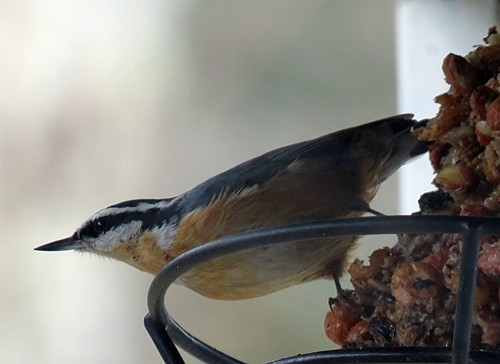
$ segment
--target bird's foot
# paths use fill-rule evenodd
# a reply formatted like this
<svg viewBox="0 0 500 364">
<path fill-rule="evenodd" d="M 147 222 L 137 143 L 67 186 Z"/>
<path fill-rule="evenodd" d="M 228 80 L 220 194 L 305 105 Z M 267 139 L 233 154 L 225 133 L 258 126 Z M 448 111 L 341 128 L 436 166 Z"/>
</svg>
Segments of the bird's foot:
<svg viewBox="0 0 500 364">
<path fill-rule="evenodd" d="M 356 299 L 356 295 L 354 290 L 346 290 L 342 288 L 338 275 L 334 273 L 333 277 L 336 289 L 336 297 L 329 297 L 328 302 L 330 310 L 334 304 L 339 304 L 344 305 L 349 307 L 353 307 L 357 304 L 355 303 Z"/>
</svg>

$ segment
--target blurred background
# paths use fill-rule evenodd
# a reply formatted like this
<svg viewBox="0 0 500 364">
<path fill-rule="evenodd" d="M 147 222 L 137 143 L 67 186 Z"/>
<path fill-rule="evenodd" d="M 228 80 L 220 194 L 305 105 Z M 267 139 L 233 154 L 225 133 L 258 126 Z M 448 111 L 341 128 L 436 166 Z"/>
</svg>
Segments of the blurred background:
<svg viewBox="0 0 500 364">
<path fill-rule="evenodd" d="M 70 235 L 91 213 L 111 204 L 132 198 L 159 198 L 173 196 L 242 161 L 277 147 L 397 113 L 395 1 L 255 1 L 249 2 L 177 0 L 166 1 L 24 0 L 0 2 L 0 84 L 3 90 L 0 100 L 0 288 L 0 358 L 7 363 L 159 363 L 161 359 L 143 326 L 147 289 L 153 277 L 118 262 L 70 252 L 53 253 L 33 252 L 35 246 Z M 327 298 L 334 294 L 332 282 L 321 281 L 285 290 L 267 297 L 238 302 L 220 302 L 207 299 L 178 286 L 166 297 L 172 314 L 191 332 L 227 353 L 247 362 L 260 362 L 305 352 L 335 348 L 323 334 L 323 319 L 328 309 Z M 398 213 L 397 178 L 391 178 L 381 189 L 372 207 L 387 214 Z M 361 258 L 379 246 L 393 244 L 393 237 L 364 240 L 363 249 L 352 254 Z M 424 103 L 435 111 L 431 96 Z M 447 88 L 439 77 L 439 88 L 443 91 Z M 186 354 L 188 363 L 198 363 Z"/>
</svg>

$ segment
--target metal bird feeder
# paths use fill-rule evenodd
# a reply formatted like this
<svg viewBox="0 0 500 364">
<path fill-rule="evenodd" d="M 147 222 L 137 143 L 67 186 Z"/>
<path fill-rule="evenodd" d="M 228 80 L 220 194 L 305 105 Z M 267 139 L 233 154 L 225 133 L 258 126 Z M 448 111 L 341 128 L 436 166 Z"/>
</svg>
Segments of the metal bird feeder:
<svg viewBox="0 0 500 364">
<path fill-rule="evenodd" d="M 210 363 L 244 363 L 202 342 L 181 327 L 170 315 L 165 307 L 164 298 L 169 287 L 184 273 L 202 263 L 229 254 L 249 249 L 285 243 L 291 241 L 346 235 L 373 235 L 409 233 L 413 234 L 428 233 L 458 233 L 464 236 L 462 255 L 460 270 L 460 280 L 456 306 L 454 333 L 452 347 L 411 347 L 352 349 L 331 350 L 297 355 L 273 361 L 274 364 L 309 363 L 436 363 L 500 363 L 500 352 L 477 350 L 470 349 L 474 296 L 480 240 L 482 236 L 488 234 L 500 236 L 500 219 L 496 218 L 445 216 L 385 216 L 354 218 L 347 218 L 278 227 L 252 231 L 222 238 L 190 250 L 174 259 L 159 272 L 151 284 L 148 295 L 148 307 L 149 311 L 144 320 L 145 326 L 165 363 L 184 363 L 176 345 L 203 361 Z"/>
</svg>

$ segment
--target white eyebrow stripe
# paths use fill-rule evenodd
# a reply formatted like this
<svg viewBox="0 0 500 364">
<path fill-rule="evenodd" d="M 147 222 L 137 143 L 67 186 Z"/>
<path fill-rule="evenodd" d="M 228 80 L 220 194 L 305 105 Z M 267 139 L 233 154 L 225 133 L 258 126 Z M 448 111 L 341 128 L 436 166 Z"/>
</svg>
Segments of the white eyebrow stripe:
<svg viewBox="0 0 500 364">
<path fill-rule="evenodd" d="M 97 219 L 104 216 L 118 215 L 118 214 L 130 212 L 144 212 L 149 210 L 153 208 L 163 208 L 168 206 L 171 201 L 160 201 L 154 204 L 144 202 L 134 206 L 116 207 L 109 207 L 101 210 L 96 213 L 91 219 Z"/>
</svg>

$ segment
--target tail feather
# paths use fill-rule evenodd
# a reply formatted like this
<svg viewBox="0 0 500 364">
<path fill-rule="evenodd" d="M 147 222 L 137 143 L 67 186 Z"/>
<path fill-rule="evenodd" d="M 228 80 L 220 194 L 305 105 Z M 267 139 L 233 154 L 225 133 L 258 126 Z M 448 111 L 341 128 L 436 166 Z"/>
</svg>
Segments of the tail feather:
<svg viewBox="0 0 500 364">
<path fill-rule="evenodd" d="M 428 120 L 417 121 L 412 119 L 413 115 L 409 114 L 404 114 L 366 124 L 360 127 L 357 134 L 351 141 L 351 150 L 355 153 L 361 153 L 360 160 L 363 160 L 365 165 L 365 177 L 367 181 L 371 181 L 372 186 L 375 187 L 392 175 L 400 167 L 410 160 L 426 152 L 428 148 L 426 142 L 418 140 L 412 131 L 417 128 L 424 126 Z"/>
</svg>

